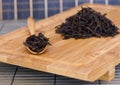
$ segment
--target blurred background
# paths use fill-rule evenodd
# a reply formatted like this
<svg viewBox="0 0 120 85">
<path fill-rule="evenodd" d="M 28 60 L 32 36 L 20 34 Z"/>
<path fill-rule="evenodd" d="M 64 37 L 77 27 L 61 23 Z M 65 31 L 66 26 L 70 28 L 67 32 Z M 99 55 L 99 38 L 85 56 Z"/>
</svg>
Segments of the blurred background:
<svg viewBox="0 0 120 85">
<path fill-rule="evenodd" d="M 115 5 L 120 5 L 120 0 L 0 0 L 0 20 L 10 20 L 27 19 L 29 15 L 30 16 L 33 16 L 33 18 L 38 19 L 42 19 L 53 15 L 66 10 L 84 3 L 89 3 L 93 4 L 94 3 L 98 4 Z"/>
</svg>

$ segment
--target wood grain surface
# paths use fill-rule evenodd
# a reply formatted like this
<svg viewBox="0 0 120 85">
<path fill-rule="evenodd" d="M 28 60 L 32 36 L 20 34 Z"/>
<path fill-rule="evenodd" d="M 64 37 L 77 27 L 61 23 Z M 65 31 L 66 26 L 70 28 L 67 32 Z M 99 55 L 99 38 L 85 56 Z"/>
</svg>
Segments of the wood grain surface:
<svg viewBox="0 0 120 85">
<path fill-rule="evenodd" d="M 120 47 L 120 35 L 114 36 L 116 37 L 102 38 L 98 38 L 80 39 L 76 40 L 74 39 L 62 40 L 62 38 L 59 34 L 55 34 L 55 27 L 60 24 L 68 17 L 74 14 L 79 10 L 81 9 L 81 6 L 74 8 L 62 13 L 56 15 L 51 17 L 37 22 L 36 24 L 37 32 L 43 32 L 47 38 L 48 36 L 52 45 L 53 46 L 50 46 L 44 54 L 38 55 L 34 55 L 28 52 L 23 43 L 28 36 L 30 35 L 26 25 L 26 27 L 22 27 L 19 29 L 4 35 L 0 36 L 0 61 L 2 62 L 16 65 L 43 71 L 57 74 L 74 78 L 89 81 L 94 81 L 98 79 L 107 80 L 111 80 L 114 76 L 114 69 L 117 64 L 119 64 L 120 60 L 120 55 L 119 51 Z M 101 12 L 102 13 L 107 13 L 107 17 L 110 18 L 120 29 L 120 22 L 118 17 L 120 17 L 120 11 L 118 6 L 114 7 L 113 6 L 97 5 L 84 4 L 83 6 L 87 7 L 88 6 L 93 8 L 97 11 Z"/>
</svg>

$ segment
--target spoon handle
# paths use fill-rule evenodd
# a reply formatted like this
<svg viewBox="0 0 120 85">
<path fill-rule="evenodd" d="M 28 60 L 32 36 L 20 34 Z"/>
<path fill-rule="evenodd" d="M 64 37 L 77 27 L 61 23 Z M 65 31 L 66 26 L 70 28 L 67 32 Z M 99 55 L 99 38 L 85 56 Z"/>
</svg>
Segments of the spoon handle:
<svg viewBox="0 0 120 85">
<path fill-rule="evenodd" d="M 33 18 L 31 17 L 29 17 L 27 21 L 28 27 L 29 30 L 31 35 L 35 35 L 35 22 Z"/>
</svg>

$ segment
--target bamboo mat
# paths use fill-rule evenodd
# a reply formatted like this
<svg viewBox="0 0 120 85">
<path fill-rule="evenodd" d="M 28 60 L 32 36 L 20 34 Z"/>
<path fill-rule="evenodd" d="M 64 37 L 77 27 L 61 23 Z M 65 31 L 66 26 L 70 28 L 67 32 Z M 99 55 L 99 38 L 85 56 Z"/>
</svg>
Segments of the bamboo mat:
<svg viewBox="0 0 120 85">
<path fill-rule="evenodd" d="M 96 81 L 92 83 L 84 81 L 74 79 L 70 78 L 57 75 L 53 74 L 45 73 L 46 72 L 37 71 L 30 69 L 20 67 L 6 64 L 2 63 L 0 63 L 0 85 L 116 85 L 120 84 L 120 65 L 116 67 L 116 76 L 111 82 L 97 81 Z M 26 25 L 26 21 L 2 21 L 4 22 L 0 22 L 0 27 L 3 27 L 1 28 L 0 29 L 0 35 L 7 33 L 16 29 L 17 28 L 21 27 Z"/>
</svg>

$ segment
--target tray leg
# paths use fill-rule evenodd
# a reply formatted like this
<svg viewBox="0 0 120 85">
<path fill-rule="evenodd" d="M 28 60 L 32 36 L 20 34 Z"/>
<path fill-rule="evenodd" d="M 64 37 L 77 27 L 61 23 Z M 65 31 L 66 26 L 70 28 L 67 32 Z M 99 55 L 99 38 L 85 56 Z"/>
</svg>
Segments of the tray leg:
<svg viewBox="0 0 120 85">
<path fill-rule="evenodd" d="M 100 80 L 108 81 L 112 80 L 115 76 L 115 68 L 113 68 L 110 70 L 105 74 L 101 77 L 100 76 Z"/>
</svg>

